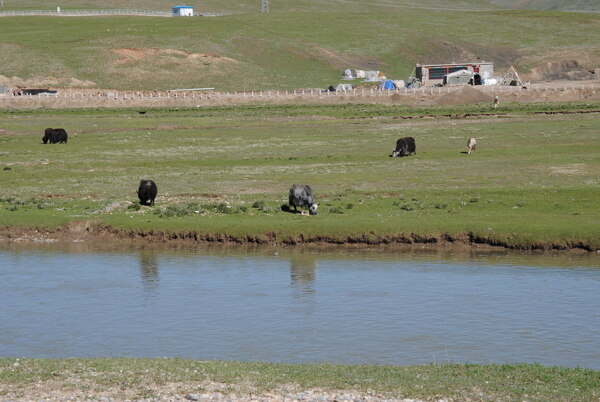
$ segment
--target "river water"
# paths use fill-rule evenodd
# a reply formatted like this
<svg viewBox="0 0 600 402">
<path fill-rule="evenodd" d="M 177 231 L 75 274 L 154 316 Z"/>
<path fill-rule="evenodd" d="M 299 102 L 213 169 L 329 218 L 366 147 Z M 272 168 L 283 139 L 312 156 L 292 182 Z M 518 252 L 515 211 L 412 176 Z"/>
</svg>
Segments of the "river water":
<svg viewBox="0 0 600 402">
<path fill-rule="evenodd" d="M 0 244 L 0 357 L 176 357 L 212 360 L 401 364 L 442 363 L 495 363 L 538 362 L 543 364 L 600 369 L 600 255 L 589 253 L 523 253 L 502 251 L 407 249 L 391 250 L 255 249 L 167 246 L 64 244 Z"/>
</svg>

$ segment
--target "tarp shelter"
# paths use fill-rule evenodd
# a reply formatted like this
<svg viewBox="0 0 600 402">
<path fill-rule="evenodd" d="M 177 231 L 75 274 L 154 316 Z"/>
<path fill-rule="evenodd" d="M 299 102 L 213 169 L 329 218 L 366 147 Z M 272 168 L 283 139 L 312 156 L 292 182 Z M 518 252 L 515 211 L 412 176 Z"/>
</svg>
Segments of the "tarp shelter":
<svg viewBox="0 0 600 402">
<path fill-rule="evenodd" d="M 460 70 L 455 72 L 445 75 L 443 81 L 443 85 L 468 85 L 472 82 L 473 76 L 473 72 L 466 70 Z"/>
<path fill-rule="evenodd" d="M 346 69 L 345 71 L 344 69 L 343 78 L 346 79 L 354 79 L 358 78 L 356 69 Z"/>
<path fill-rule="evenodd" d="M 30 95 L 49 94 L 56 94 L 57 92 L 56 90 L 52 90 L 44 88 L 22 88 L 20 89 L 19 90 L 19 94 L 22 95 Z"/>
<path fill-rule="evenodd" d="M 397 89 L 395 83 L 391 80 L 386 80 L 380 84 L 380 89 L 385 90 L 395 90 Z"/>
<path fill-rule="evenodd" d="M 406 83 L 406 88 L 410 88 L 417 89 L 421 87 L 421 81 L 416 78 L 412 77 L 408 79 L 408 80 Z"/>
<path fill-rule="evenodd" d="M 353 85 L 351 84 L 338 84 L 336 88 L 336 91 L 352 91 L 353 89 Z"/>
<path fill-rule="evenodd" d="M 343 79 L 350 80 L 355 79 L 359 79 L 361 78 L 367 81 L 381 81 L 386 79 L 385 75 L 382 72 L 374 70 L 345 69 L 343 73 Z"/>
<path fill-rule="evenodd" d="M 379 71 L 374 70 L 370 71 L 365 71 L 365 80 L 363 81 L 371 82 L 384 81 L 386 80 L 386 76 L 381 72 Z"/>
<path fill-rule="evenodd" d="M 404 89 L 406 86 L 406 84 L 404 80 L 393 80 L 393 82 L 396 87 L 396 89 Z"/>
</svg>

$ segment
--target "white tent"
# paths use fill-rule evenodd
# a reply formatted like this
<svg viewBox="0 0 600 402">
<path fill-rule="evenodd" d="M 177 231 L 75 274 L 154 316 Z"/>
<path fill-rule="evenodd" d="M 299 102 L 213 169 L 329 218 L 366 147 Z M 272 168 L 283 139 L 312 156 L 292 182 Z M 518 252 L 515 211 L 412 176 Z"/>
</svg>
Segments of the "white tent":
<svg viewBox="0 0 600 402">
<path fill-rule="evenodd" d="M 336 92 L 339 91 L 352 91 L 353 89 L 353 85 L 351 84 L 338 84 L 336 88 Z"/>
<path fill-rule="evenodd" d="M 404 80 L 392 80 L 397 89 L 402 89 L 406 87 L 406 84 Z"/>
<path fill-rule="evenodd" d="M 473 78 L 473 72 L 466 70 L 460 70 L 455 72 L 448 74 L 444 76 L 443 85 L 468 85 Z"/>
<path fill-rule="evenodd" d="M 387 79 L 385 75 L 382 72 L 374 70 L 369 70 L 371 71 L 364 71 L 365 75 L 365 80 L 363 81 L 373 82 L 384 81 Z"/>
</svg>

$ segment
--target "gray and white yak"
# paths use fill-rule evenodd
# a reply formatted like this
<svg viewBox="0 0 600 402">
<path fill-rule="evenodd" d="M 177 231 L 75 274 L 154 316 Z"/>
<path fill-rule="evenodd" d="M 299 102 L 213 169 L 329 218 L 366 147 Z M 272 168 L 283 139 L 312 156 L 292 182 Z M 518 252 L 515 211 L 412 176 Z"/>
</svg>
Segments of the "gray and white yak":
<svg viewBox="0 0 600 402">
<path fill-rule="evenodd" d="M 137 192 L 141 205 L 148 205 L 153 206 L 155 199 L 157 195 L 157 187 L 154 181 L 150 180 L 141 180 Z"/>
<path fill-rule="evenodd" d="M 395 149 L 392 152 L 391 157 L 400 157 L 407 156 L 411 154 L 416 154 L 416 146 L 415 141 L 413 137 L 405 137 L 397 140 Z"/>
<path fill-rule="evenodd" d="M 318 204 L 314 200 L 312 189 L 309 185 L 299 185 L 293 184 L 290 189 L 289 194 L 289 206 L 294 208 L 294 212 L 298 212 L 298 207 L 302 208 L 307 207 L 310 215 L 317 215 Z"/>
</svg>

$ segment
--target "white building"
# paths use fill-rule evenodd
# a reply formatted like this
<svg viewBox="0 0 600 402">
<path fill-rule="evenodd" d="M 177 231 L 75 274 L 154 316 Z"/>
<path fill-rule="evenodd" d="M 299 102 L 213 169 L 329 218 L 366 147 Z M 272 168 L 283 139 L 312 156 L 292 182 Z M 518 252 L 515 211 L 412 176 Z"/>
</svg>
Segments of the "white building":
<svg viewBox="0 0 600 402">
<path fill-rule="evenodd" d="M 178 6 L 173 6 L 172 9 L 173 16 L 194 16 L 194 8 L 190 6 L 180 5 Z"/>
</svg>

